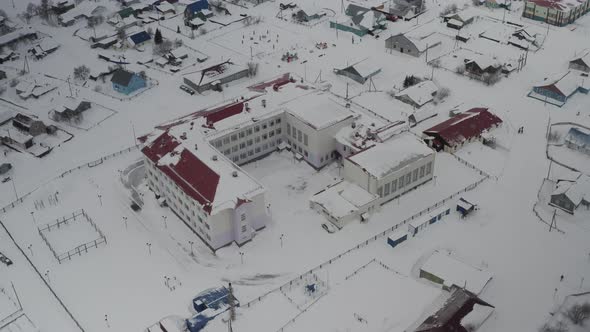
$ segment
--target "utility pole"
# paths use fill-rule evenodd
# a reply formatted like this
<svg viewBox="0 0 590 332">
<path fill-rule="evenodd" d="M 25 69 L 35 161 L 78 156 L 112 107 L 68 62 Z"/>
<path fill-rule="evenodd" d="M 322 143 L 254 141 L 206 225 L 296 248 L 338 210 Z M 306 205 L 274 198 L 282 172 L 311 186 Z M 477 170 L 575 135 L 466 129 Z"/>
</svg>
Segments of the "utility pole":
<svg viewBox="0 0 590 332">
<path fill-rule="evenodd" d="M 349 84 L 347 81 L 346 92 L 346 98 L 348 101 L 349 95 Z"/>
<path fill-rule="evenodd" d="M 73 94 L 70 80 L 70 76 L 68 76 L 67 81 L 69 88 L 70 93 L 70 97 L 73 97 Z"/>
</svg>

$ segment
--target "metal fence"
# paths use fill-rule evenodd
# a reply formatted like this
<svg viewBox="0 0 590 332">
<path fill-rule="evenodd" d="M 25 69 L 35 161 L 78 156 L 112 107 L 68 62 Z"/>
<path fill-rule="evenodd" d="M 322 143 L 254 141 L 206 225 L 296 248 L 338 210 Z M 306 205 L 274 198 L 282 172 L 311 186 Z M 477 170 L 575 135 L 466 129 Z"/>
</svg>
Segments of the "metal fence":
<svg viewBox="0 0 590 332">
<path fill-rule="evenodd" d="M 244 304 L 242 307 L 248 308 L 256 303 L 261 301 L 267 296 L 278 291 L 282 291 L 300 283 L 307 276 L 320 270 L 338 260 L 344 256 L 354 251 L 362 248 L 379 239 L 383 238 L 400 227 L 428 213 L 433 210 L 438 208 L 460 195 L 466 192 L 474 189 L 486 180 L 490 178 L 490 176 L 486 176 L 469 185 L 438 202 L 420 211 L 396 224 L 373 236 L 351 248 L 309 270 L 287 282 L 279 287 L 269 291 L 262 295 Z"/>
<path fill-rule="evenodd" d="M 99 245 L 107 243 L 106 237 L 94 222 L 90 216 L 82 209 L 73 212 L 70 216 L 59 218 L 56 221 L 38 229 L 39 234 L 59 263 L 67 259 L 70 261 L 72 257 L 77 255 L 80 256 L 84 253 L 87 253 L 90 248 L 98 248 Z M 98 234 L 99 236 L 94 240 L 80 245 L 64 253 L 58 254 L 56 252 L 44 233 L 63 227 L 79 219 L 84 220 L 89 223 Z"/>
</svg>

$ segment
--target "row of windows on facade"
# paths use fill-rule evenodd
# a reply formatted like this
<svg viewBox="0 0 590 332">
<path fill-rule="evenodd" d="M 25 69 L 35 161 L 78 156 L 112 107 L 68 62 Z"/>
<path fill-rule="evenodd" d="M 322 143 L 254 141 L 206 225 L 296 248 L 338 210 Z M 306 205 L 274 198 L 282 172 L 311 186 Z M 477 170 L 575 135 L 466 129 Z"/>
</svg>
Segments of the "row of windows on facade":
<svg viewBox="0 0 590 332">
<path fill-rule="evenodd" d="M 306 146 L 308 146 L 308 135 L 303 133 L 298 129 L 293 126 L 292 131 L 291 129 L 291 125 L 287 123 L 287 129 L 286 127 L 287 132 L 287 136 L 290 136 L 297 140 L 299 143 L 303 143 Z"/>
<path fill-rule="evenodd" d="M 227 148 L 223 150 L 223 154 L 227 156 L 228 155 L 239 151 L 258 143 L 263 142 L 277 135 L 281 135 L 281 128 L 278 128 L 262 135 L 246 141 Z M 220 146 L 216 148 L 220 148 Z"/>
<path fill-rule="evenodd" d="M 429 163 L 418 168 L 406 174 L 401 176 L 400 178 L 396 179 L 389 183 L 387 183 L 382 186 L 378 187 L 377 193 L 380 197 L 384 197 L 389 195 L 395 192 L 399 189 L 401 190 L 403 188 L 431 173 L 432 171 L 432 162 Z"/>
<path fill-rule="evenodd" d="M 232 134 L 217 140 L 212 143 L 213 146 L 219 149 L 223 146 L 237 141 L 240 139 L 250 136 L 262 130 L 276 126 L 280 126 L 281 120 L 280 118 L 276 118 L 266 123 L 259 124 L 252 127 L 246 129 L 237 133 Z M 271 137 L 275 134 L 272 130 L 270 133 L 269 131 L 269 136 Z M 278 127 L 276 134 L 280 134 L 281 129 Z M 258 136 L 257 139 L 261 139 Z M 249 140 L 250 143 L 253 140 Z"/>
<path fill-rule="evenodd" d="M 166 176 L 161 177 L 159 176 L 148 167 L 148 174 L 151 179 L 147 180 L 152 188 L 156 188 L 155 183 L 159 183 L 160 187 L 164 188 L 168 192 L 168 196 L 172 196 L 174 200 L 171 199 L 171 202 L 177 211 L 186 216 L 187 218 L 192 219 L 197 218 L 200 223 L 204 224 L 207 229 L 210 230 L 210 226 L 206 221 L 206 216 L 203 216 L 204 212 L 202 211 L 201 206 L 196 204 L 194 200 L 190 199 L 183 190 L 182 190 L 173 182 Z M 181 207 L 184 207 L 185 212 L 177 207 L 176 200 Z M 192 203 L 193 209 L 188 206 L 187 201 L 189 201 Z M 189 216 L 188 212 L 192 212 L 192 218 Z M 175 190 L 170 189 L 172 185 Z M 183 196 L 184 201 L 180 200 Z M 176 192 L 179 192 L 179 195 L 176 195 Z"/>
<path fill-rule="evenodd" d="M 247 152 L 245 151 L 240 153 L 239 155 L 237 154 L 231 157 L 232 161 L 235 162 L 239 162 L 240 160 L 244 160 L 249 159 L 255 155 L 263 152 L 267 152 L 267 150 L 272 149 L 276 146 L 280 144 L 282 141 L 280 138 L 275 141 L 270 141 L 269 143 L 265 143 L 261 146 L 257 146 L 256 148 L 248 150 Z M 227 149 L 225 152 L 224 150 L 224 155 L 228 156 L 230 153 Z"/>
<path fill-rule="evenodd" d="M 292 148 L 292 151 L 297 152 L 304 155 L 305 157 L 309 157 L 309 155 L 308 151 L 303 148 L 302 147 L 297 145 L 295 141 L 291 141 L 290 138 L 288 141 Z M 320 163 L 324 163 L 324 161 L 328 162 L 329 160 L 334 159 L 335 159 L 337 155 L 335 151 L 332 151 L 332 152 L 320 157 Z"/>
</svg>

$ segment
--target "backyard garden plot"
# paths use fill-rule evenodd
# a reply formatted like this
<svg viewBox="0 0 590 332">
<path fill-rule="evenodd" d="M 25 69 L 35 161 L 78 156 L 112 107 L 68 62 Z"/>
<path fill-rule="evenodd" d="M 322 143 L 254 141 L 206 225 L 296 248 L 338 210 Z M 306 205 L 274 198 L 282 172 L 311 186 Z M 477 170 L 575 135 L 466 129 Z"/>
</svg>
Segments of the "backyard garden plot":
<svg viewBox="0 0 590 332">
<path fill-rule="evenodd" d="M 587 127 L 574 125 L 573 123 L 561 123 L 559 124 L 553 124 L 550 129 L 550 133 L 548 139 L 548 150 L 547 148 L 548 157 L 555 162 L 571 169 L 588 174 L 590 174 L 590 154 L 585 151 L 590 151 L 587 146 L 588 134 L 590 131 Z M 571 144 L 567 144 L 569 139 Z M 569 130 L 572 130 L 571 135 Z"/>
<path fill-rule="evenodd" d="M 65 260 L 71 260 L 74 256 L 79 256 L 101 245 L 106 245 L 107 241 L 103 233 L 84 210 L 78 210 L 67 216 L 62 217 L 54 222 L 38 228 L 39 234 L 47 245 L 54 256 L 60 263 Z"/>
<path fill-rule="evenodd" d="M 67 126 L 79 129 L 85 130 L 89 130 L 95 127 L 103 122 L 112 116 L 118 113 L 116 110 L 101 105 L 96 103 L 91 103 L 91 107 L 82 113 L 79 118 L 67 120 L 59 121 L 59 123 Z M 49 112 L 49 118 L 53 119 L 54 110 Z"/>
</svg>

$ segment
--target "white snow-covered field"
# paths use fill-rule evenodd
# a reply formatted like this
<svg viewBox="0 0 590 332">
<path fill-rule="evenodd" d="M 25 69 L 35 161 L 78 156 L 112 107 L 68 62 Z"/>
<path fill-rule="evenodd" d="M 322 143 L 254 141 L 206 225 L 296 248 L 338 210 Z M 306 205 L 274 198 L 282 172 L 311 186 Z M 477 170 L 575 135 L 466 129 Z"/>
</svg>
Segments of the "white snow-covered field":
<svg viewBox="0 0 590 332">
<path fill-rule="evenodd" d="M 427 0 L 427 12 L 419 20 L 391 22 L 378 39 L 368 35 L 361 38 L 342 31 L 336 33 L 327 23 L 305 26 L 277 18 L 278 2 L 269 2 L 248 9 L 228 4 L 234 21 L 242 13 L 264 17 L 261 24 L 245 27 L 239 22 L 224 26 L 207 22 L 208 33 L 191 35 L 182 24 L 182 13 L 160 23 L 164 38 L 179 40 L 209 57 L 205 64 L 227 58 L 241 65 L 251 61 L 259 63 L 258 77 L 233 82 L 222 91 L 191 96 L 179 89 L 184 71 L 173 74 L 131 62 L 126 69 L 145 72 L 159 84 L 131 99 L 105 92 L 110 88 L 108 80 L 102 86 L 104 94 L 93 91 L 95 84 L 74 83 L 71 93 L 118 112 L 105 118 L 106 113 L 89 113 L 90 130 L 51 122 L 48 114 L 70 90 L 66 81 L 75 66 L 84 64 L 94 69 L 108 65 L 88 43 L 73 34 L 87 23 L 80 21 L 70 27 L 53 26 L 34 16 L 30 24 L 59 43 L 61 48 L 43 59 L 29 62 L 31 73 L 20 80 L 42 77 L 56 84 L 58 88 L 37 99 L 22 100 L 8 83 L 24 67 L 23 58 L 0 65 L 7 72 L 2 107 L 24 111 L 75 135 L 42 159 L 1 146 L 0 163 L 11 162 L 10 181 L 0 183 L 0 208 L 10 204 L 17 198 L 34 191 L 0 217 L 22 251 L 18 249 L 4 229 L 0 227 L 0 251 L 15 262 L 10 268 L 0 263 L 0 284 L 14 284 L 27 315 L 41 331 L 79 332 L 74 322 L 47 288 L 48 284 L 87 332 L 120 331 L 141 331 L 169 314 L 189 318 L 191 298 L 203 290 L 232 282 L 241 305 L 257 298 L 322 264 L 315 273 L 328 287 L 328 292 L 285 329 L 295 331 L 331 330 L 372 331 L 401 331 L 430 314 L 442 290 L 416 276 L 417 268 L 435 250 L 448 250 L 495 275 L 480 297 L 495 306 L 495 313 L 478 331 L 536 331 L 568 294 L 587 291 L 590 272 L 590 226 L 587 219 L 557 215 L 560 232 L 552 231 L 531 211 L 550 165 L 545 155 L 547 124 L 568 121 L 590 126 L 589 96 L 579 93 L 560 108 L 526 97 L 532 86 L 554 72 L 564 71 L 571 56 L 589 41 L 590 15 L 586 15 L 571 26 L 560 28 L 521 18 L 517 2 L 507 18 L 547 35 L 540 51 L 529 53 L 526 68 L 490 87 L 451 72 L 464 59 L 461 55 L 442 58 L 444 70 L 427 66 L 426 60 L 384 50 L 384 39 L 427 22 L 438 24 L 438 14 L 448 2 Z M 354 96 L 353 101 L 391 121 L 405 117 L 410 107 L 388 97 L 389 90 L 398 90 L 406 76 L 433 77 L 437 85 L 449 88 L 451 95 L 436 108 L 438 115 L 411 129 L 416 134 L 448 118 L 448 109 L 463 102 L 489 107 L 505 121 L 495 150 L 474 142 L 460 149 L 457 155 L 493 176 L 465 195 L 480 208 L 466 219 L 460 219 L 451 200 L 447 203 L 453 213 L 393 250 L 383 237 L 328 264 L 323 264 L 418 212 L 481 179 L 482 175 L 445 153 L 436 154 L 435 179 L 384 206 L 365 224 L 353 223 L 332 235 L 322 229 L 323 216 L 309 209 L 308 197 L 342 177 L 335 163 L 319 171 L 296 161 L 287 153 L 276 153 L 242 168 L 266 186 L 273 221 L 244 247 L 229 246 L 212 254 L 169 209 L 160 207 L 144 183 L 139 185 L 145 204 L 140 212 L 132 211 L 128 192 L 119 179 L 121 171 L 142 157 L 137 149 L 109 159 L 91 168 L 85 167 L 57 178 L 64 172 L 130 146 L 160 123 L 244 95 L 247 85 L 288 72 L 296 73 L 309 83 L 320 83 L 339 96 Z M 106 235 L 108 244 L 59 265 L 38 234 L 31 212 L 40 224 L 84 208 Z M 278 290 L 247 308 L 239 308 L 234 331 L 275 331 L 301 312 Z M 332 70 L 364 59 L 381 68 L 371 87 L 334 74 Z M 484 54 L 519 55 L 515 47 L 471 40 L 464 47 Z M 13 17 L 34 0 L 0 2 L 0 8 L 20 24 L 24 22 Z M 553 149 L 560 161 L 588 173 L 585 160 Z M 495 19 L 495 23 L 477 22 L 483 30 L 495 28 L 505 12 L 486 8 L 479 11 Z M 345 276 L 375 258 L 400 274 L 396 274 L 374 263 L 346 281 Z M 339 1 L 322 1 L 322 6 L 339 14 L 343 3 Z M 300 59 L 289 64 L 280 60 L 283 52 L 296 51 Z M 227 331 L 221 319 L 214 320 L 205 331 Z M 151 56 L 149 48 L 142 52 L 127 50 L 130 60 Z M 99 0 L 111 14 L 120 7 L 113 1 Z M 299 293 L 290 294 L 300 306 L 311 304 Z M 174 291 L 165 286 L 166 277 L 178 280 Z M 570 172 L 553 165 L 550 177 Z M 58 192 L 59 204 L 48 204 L 48 198 Z M 59 242 L 69 248 L 73 236 L 67 236 Z M 328 49 L 316 50 L 316 42 L 327 42 Z M 34 202 L 45 201 L 45 208 L 36 211 Z M 515 135 L 515 128 L 525 126 L 525 134 Z M 158 29 L 158 21 L 142 27 Z M 460 7 L 472 1 L 455 1 Z M 26 261 L 26 254 L 38 272 Z"/>
</svg>

